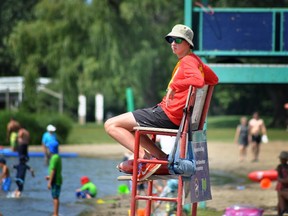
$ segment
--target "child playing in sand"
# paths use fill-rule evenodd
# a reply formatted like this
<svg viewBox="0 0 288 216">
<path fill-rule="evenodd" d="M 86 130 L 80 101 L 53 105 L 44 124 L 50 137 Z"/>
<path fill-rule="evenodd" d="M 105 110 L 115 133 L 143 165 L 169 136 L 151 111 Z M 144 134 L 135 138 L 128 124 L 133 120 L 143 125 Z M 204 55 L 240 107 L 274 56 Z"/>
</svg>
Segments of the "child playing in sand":
<svg viewBox="0 0 288 216">
<path fill-rule="evenodd" d="M 29 170 L 31 173 L 32 177 L 34 177 L 34 170 L 29 166 L 26 163 L 27 160 L 26 155 L 23 155 L 20 157 L 19 164 L 13 166 L 17 171 L 16 178 L 15 180 L 18 188 L 19 189 L 15 190 L 15 197 L 20 197 L 23 190 L 25 178 L 26 172 L 26 170 Z"/>
<path fill-rule="evenodd" d="M 278 211 L 278 216 L 282 216 L 288 209 L 287 201 L 288 199 L 288 163 L 287 165 L 288 157 L 288 152 L 284 151 L 282 151 L 279 156 L 280 163 L 277 167 L 276 169 L 278 174 L 278 178 L 276 188 L 277 193 L 278 197 L 278 203 L 277 207 Z"/>
<path fill-rule="evenodd" d="M 97 193 L 97 188 L 95 184 L 91 182 L 89 178 L 87 176 L 83 176 L 82 178 L 81 176 L 81 183 L 82 187 L 76 190 L 76 196 L 77 198 L 81 198 L 86 199 L 84 198 L 90 199 L 96 197 Z"/>
<path fill-rule="evenodd" d="M 11 183 L 10 172 L 8 166 L 6 164 L 6 160 L 4 158 L 0 158 L 0 167 L 2 170 L 2 172 L 0 176 L 0 183 L 2 183 L 2 185 L 1 189 L 6 192 L 8 192 L 10 189 Z"/>
</svg>

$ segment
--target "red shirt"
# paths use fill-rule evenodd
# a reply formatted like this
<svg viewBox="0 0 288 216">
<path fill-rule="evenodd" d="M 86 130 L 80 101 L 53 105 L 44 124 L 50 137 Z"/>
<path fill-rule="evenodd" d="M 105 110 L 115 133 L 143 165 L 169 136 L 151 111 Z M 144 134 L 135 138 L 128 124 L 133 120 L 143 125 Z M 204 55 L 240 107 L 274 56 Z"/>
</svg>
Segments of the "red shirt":
<svg viewBox="0 0 288 216">
<path fill-rule="evenodd" d="M 185 105 L 188 92 L 190 84 L 191 85 L 198 88 L 202 88 L 205 84 L 212 85 L 216 85 L 218 82 L 218 78 L 214 72 L 206 65 L 203 63 L 199 57 L 192 53 L 187 55 L 180 59 L 173 71 L 172 78 L 168 86 L 176 92 L 168 107 L 166 107 L 166 96 L 164 96 L 162 100 L 159 104 L 168 117 L 174 124 L 179 125 L 181 121 L 183 114 L 183 109 Z"/>
</svg>

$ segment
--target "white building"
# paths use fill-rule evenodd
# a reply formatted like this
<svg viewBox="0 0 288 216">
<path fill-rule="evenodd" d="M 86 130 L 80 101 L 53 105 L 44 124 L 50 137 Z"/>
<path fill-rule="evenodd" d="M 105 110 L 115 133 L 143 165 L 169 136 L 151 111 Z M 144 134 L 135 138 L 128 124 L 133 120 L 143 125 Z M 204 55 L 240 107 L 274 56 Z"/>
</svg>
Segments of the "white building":
<svg viewBox="0 0 288 216">
<path fill-rule="evenodd" d="M 24 84 L 24 78 L 19 76 L 15 77 L 0 77 L 0 109 L 13 109 L 18 108 L 19 104 L 22 102 L 23 96 L 23 92 L 25 87 Z M 51 82 L 51 78 L 39 78 L 38 81 L 38 87 L 37 89 L 43 88 L 43 87 Z"/>
</svg>

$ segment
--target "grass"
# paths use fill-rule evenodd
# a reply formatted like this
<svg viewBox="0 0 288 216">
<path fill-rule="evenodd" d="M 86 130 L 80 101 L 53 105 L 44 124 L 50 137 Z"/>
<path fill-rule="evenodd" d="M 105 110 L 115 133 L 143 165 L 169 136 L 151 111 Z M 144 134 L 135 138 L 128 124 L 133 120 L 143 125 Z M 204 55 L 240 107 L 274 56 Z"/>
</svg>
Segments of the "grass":
<svg viewBox="0 0 288 216">
<path fill-rule="evenodd" d="M 217 216 L 221 216 L 223 215 L 223 211 L 218 211 L 210 209 L 206 208 L 208 209 L 202 209 L 198 208 L 197 211 L 197 216 L 212 216 L 210 215 Z"/>
<path fill-rule="evenodd" d="M 95 123 L 88 123 L 84 125 L 75 124 L 68 138 L 67 143 L 72 144 L 99 144 L 112 143 L 116 143 L 112 138 L 107 135 L 104 129 L 103 125 L 98 125 Z M 239 121 L 240 116 L 219 116 L 215 117 L 208 117 L 207 134 L 208 141 L 215 141 L 227 143 L 233 143 L 235 131 Z M 272 129 L 268 128 L 268 135 L 269 141 L 288 141 L 287 131 L 284 128 L 280 129 Z M 268 118 L 264 118 L 267 126 L 271 120 Z"/>
<path fill-rule="evenodd" d="M 100 144 L 111 143 L 115 143 L 115 141 L 109 136 L 107 134 L 104 129 L 103 125 L 99 125 L 91 123 L 87 123 L 89 124 L 83 125 L 75 124 L 70 134 L 69 134 L 67 143 L 72 144 Z"/>
</svg>

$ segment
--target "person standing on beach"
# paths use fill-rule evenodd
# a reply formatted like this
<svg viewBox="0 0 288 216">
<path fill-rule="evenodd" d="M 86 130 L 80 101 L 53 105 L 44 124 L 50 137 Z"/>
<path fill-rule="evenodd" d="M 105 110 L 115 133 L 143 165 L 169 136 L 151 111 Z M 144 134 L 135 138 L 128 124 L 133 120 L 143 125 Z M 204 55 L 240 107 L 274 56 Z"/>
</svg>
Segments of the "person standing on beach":
<svg viewBox="0 0 288 216">
<path fill-rule="evenodd" d="M 260 148 L 261 140 L 263 135 L 267 136 L 267 132 L 263 119 L 260 118 L 258 112 L 254 112 L 252 118 L 249 122 L 249 134 L 251 137 L 251 142 L 252 148 L 253 158 L 252 162 L 257 162 L 259 158 Z"/>
<path fill-rule="evenodd" d="M 240 118 L 240 124 L 237 126 L 235 134 L 234 141 L 239 147 L 239 161 L 242 162 L 246 157 L 247 148 L 248 144 L 248 137 L 249 133 L 248 122 L 247 118 L 243 116 L 243 117 Z"/>
<path fill-rule="evenodd" d="M 173 27 L 171 32 L 165 36 L 166 41 L 170 44 L 172 51 L 178 58 L 178 62 L 173 70 L 171 79 L 167 87 L 167 91 L 161 102 L 155 106 L 150 108 L 139 109 L 132 112 L 128 112 L 111 118 L 106 121 L 104 126 L 107 133 L 119 143 L 134 153 L 135 134 L 134 133 L 133 128 L 137 126 L 178 129 L 183 115 L 183 110 L 188 92 L 191 85 L 197 88 L 202 88 L 205 84 L 212 85 L 216 85 L 218 82 L 218 78 L 212 70 L 207 65 L 202 62 L 203 61 L 190 50 L 194 48 L 193 39 L 194 33 L 189 27 L 181 24 L 178 24 Z M 153 157 L 160 159 L 166 159 L 167 155 L 156 146 L 148 136 L 142 135 L 141 140 L 141 147 L 139 153 L 139 158 L 144 158 L 149 159 Z M 154 174 L 161 165 L 154 163 L 147 163 L 145 167 L 143 165 L 137 177 L 139 181 L 144 180 Z"/>
<path fill-rule="evenodd" d="M 2 169 L 2 173 L 0 174 L 0 178 L 1 190 L 5 191 L 3 192 L 8 192 L 10 189 L 12 181 L 11 182 L 10 172 L 8 166 L 6 164 L 6 160 L 4 158 L 0 158 L 0 168 Z"/>
<path fill-rule="evenodd" d="M 17 170 L 15 182 L 16 182 L 18 188 L 15 191 L 15 197 L 17 197 L 17 198 L 21 196 L 23 190 L 26 173 L 26 170 L 29 170 L 31 173 L 32 177 L 34 177 L 34 171 L 31 167 L 26 164 L 27 160 L 27 157 L 25 155 L 21 155 L 19 159 L 19 164 L 13 166 L 13 168 Z"/>
<path fill-rule="evenodd" d="M 277 194 L 278 200 L 277 208 L 278 212 L 278 216 L 282 216 L 288 209 L 287 200 L 288 202 L 288 163 L 287 165 L 288 157 L 288 152 L 286 151 L 282 151 L 279 156 L 280 163 L 277 167 L 276 169 L 278 174 L 278 177 L 276 187 Z"/>
<path fill-rule="evenodd" d="M 52 156 L 49 162 L 49 176 L 46 176 L 47 182 L 48 180 L 47 187 L 50 191 L 51 189 L 51 193 L 53 200 L 53 205 L 54 207 L 53 216 L 58 216 L 59 214 L 59 207 L 60 203 L 59 199 L 61 191 L 62 179 L 62 161 L 60 156 L 58 153 L 58 143 L 54 142 L 54 144 L 50 142 L 49 149 L 49 150 Z"/>
</svg>

